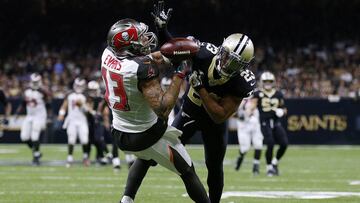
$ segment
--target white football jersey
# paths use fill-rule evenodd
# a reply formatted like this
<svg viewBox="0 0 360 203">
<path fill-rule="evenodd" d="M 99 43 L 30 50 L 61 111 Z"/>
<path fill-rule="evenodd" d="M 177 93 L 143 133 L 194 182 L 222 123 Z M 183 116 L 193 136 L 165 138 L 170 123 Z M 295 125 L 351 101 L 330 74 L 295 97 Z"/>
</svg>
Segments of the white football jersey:
<svg viewBox="0 0 360 203">
<path fill-rule="evenodd" d="M 102 55 L 101 70 L 104 83 L 106 87 L 105 99 L 112 111 L 113 119 L 113 127 L 120 131 L 132 133 L 144 132 L 157 122 L 157 116 L 144 98 L 142 93 L 138 88 L 139 79 L 147 79 L 158 76 L 158 70 L 153 68 L 150 64 L 151 64 L 149 56 L 129 58 L 124 58 L 116 57 L 110 50 L 105 49 Z"/>
<path fill-rule="evenodd" d="M 25 100 L 26 104 L 26 109 L 28 117 L 29 116 L 35 116 L 46 117 L 45 95 L 45 93 L 40 90 L 26 89 L 24 93 Z"/>
<path fill-rule="evenodd" d="M 72 92 L 67 97 L 68 106 L 67 115 L 67 119 L 73 120 L 71 121 L 78 120 L 82 121 L 86 120 L 85 110 L 86 108 L 86 98 L 84 94 L 80 93 Z"/>
<path fill-rule="evenodd" d="M 252 112 L 251 109 L 251 100 L 249 99 L 243 99 L 243 100 L 238 109 L 237 115 L 238 113 L 238 115 L 243 117 L 245 122 L 259 122 L 259 112 L 257 108 L 255 108 Z"/>
</svg>

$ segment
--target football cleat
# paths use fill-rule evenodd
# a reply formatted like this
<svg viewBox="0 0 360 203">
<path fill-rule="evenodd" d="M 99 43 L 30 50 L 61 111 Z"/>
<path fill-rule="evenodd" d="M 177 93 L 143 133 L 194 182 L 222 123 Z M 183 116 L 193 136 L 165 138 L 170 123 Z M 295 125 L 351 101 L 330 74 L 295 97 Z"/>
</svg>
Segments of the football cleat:
<svg viewBox="0 0 360 203">
<path fill-rule="evenodd" d="M 259 168 L 259 164 L 253 164 L 253 168 L 252 171 L 254 176 L 261 174 L 260 173 Z"/>
<path fill-rule="evenodd" d="M 66 163 L 66 168 L 70 168 L 73 162 L 73 158 L 72 155 L 68 155 Z"/>
<path fill-rule="evenodd" d="M 39 166 L 40 164 L 40 159 L 42 156 L 42 155 L 40 152 L 37 156 L 33 156 L 33 159 L 32 164 L 35 166 Z"/>
<path fill-rule="evenodd" d="M 279 172 L 278 165 L 273 165 L 273 169 L 274 173 L 275 176 L 279 176 Z"/>
</svg>

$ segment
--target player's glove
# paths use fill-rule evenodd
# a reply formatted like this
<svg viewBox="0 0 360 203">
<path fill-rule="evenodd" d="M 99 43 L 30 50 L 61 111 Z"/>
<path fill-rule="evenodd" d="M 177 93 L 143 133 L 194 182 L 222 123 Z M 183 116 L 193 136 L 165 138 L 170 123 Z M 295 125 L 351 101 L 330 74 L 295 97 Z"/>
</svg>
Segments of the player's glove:
<svg viewBox="0 0 360 203">
<path fill-rule="evenodd" d="M 171 17 L 171 14 L 173 10 L 172 8 L 169 8 L 166 13 L 164 7 L 164 2 L 165 1 L 161 0 L 156 4 L 154 4 L 154 8 L 153 12 L 151 12 L 152 17 L 154 18 L 154 22 L 157 28 L 161 29 L 166 27 Z"/>
<path fill-rule="evenodd" d="M 179 77 L 183 79 L 191 72 L 191 61 L 189 60 L 185 60 L 178 63 L 173 63 L 173 64 L 175 68 L 175 74 Z"/>
<path fill-rule="evenodd" d="M 277 108 L 275 111 L 276 116 L 280 118 L 283 116 L 284 116 L 284 110 L 281 108 Z"/>
<path fill-rule="evenodd" d="M 200 71 L 193 71 L 192 75 L 190 76 L 189 81 L 190 85 L 197 91 L 201 89 L 203 86 L 204 74 L 203 72 L 199 70 Z"/>
</svg>

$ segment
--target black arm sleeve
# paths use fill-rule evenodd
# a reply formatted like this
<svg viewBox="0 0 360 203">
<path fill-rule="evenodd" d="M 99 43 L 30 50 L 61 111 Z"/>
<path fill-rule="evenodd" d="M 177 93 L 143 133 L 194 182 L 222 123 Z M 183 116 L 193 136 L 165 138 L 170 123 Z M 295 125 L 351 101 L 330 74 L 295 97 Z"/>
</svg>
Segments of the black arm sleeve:
<svg viewBox="0 0 360 203">
<path fill-rule="evenodd" d="M 164 28 L 156 30 L 158 31 L 159 45 L 160 47 L 165 43 L 169 41 L 169 40 L 173 38 L 171 34 L 166 27 Z"/>
</svg>

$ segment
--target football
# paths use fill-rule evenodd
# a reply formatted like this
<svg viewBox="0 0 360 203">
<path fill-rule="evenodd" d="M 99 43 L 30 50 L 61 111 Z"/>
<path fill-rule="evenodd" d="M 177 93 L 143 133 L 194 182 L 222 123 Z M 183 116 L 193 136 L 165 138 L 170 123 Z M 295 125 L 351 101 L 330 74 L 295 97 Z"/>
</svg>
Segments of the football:
<svg viewBox="0 0 360 203">
<path fill-rule="evenodd" d="M 197 43 L 192 40 L 185 38 L 174 38 L 172 39 L 161 46 L 160 51 L 164 56 L 172 60 L 173 61 L 179 61 L 188 59 L 195 55 L 199 50 L 199 47 Z"/>
</svg>

